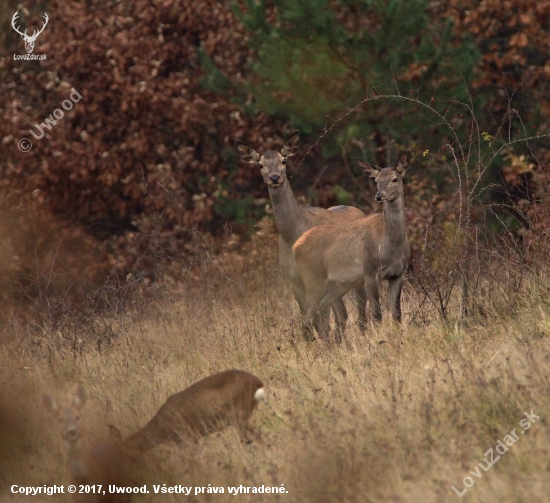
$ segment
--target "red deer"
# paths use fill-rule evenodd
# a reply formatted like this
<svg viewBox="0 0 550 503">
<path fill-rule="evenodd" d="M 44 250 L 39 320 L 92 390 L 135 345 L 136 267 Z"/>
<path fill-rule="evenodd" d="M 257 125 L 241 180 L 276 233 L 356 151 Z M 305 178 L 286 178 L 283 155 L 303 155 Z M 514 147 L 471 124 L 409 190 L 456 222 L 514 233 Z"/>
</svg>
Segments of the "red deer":
<svg viewBox="0 0 550 503">
<path fill-rule="evenodd" d="M 202 379 L 184 390 L 169 397 L 149 422 L 140 430 L 122 443 L 124 450 L 134 459 L 152 447 L 167 442 L 181 442 L 185 440 L 196 440 L 234 424 L 242 432 L 258 402 L 264 399 L 264 386 L 261 380 L 248 372 L 237 370 L 228 370 Z"/>
<path fill-rule="evenodd" d="M 43 395 L 43 403 L 47 410 L 53 413 L 59 424 L 60 430 L 67 452 L 71 476 L 71 483 L 76 486 L 77 491 L 73 496 L 75 502 L 86 503 L 106 502 L 113 503 L 125 503 L 130 501 L 130 495 L 122 493 L 109 493 L 108 485 L 115 485 L 119 487 L 128 487 L 134 485 L 130 475 L 131 467 L 131 461 L 121 448 L 121 439 L 116 428 L 111 428 L 112 442 L 98 444 L 93 446 L 88 445 L 80 423 L 81 411 L 87 399 L 85 389 L 80 385 L 76 389 L 70 406 L 59 407 L 55 400 L 48 395 Z M 97 487 L 101 485 L 101 493 L 94 492 L 80 492 L 80 486 Z"/>
<path fill-rule="evenodd" d="M 249 163 L 256 163 L 259 167 L 270 196 L 274 217 L 279 233 L 279 261 L 282 270 L 291 283 L 294 296 L 299 306 L 302 316 L 306 314 L 306 290 L 292 253 L 292 246 L 305 232 L 319 225 L 330 224 L 345 224 L 365 217 L 363 212 L 353 206 L 339 206 L 326 209 L 300 205 L 296 200 L 286 174 L 287 158 L 296 154 L 298 149 L 299 132 L 295 131 L 285 142 L 280 151 L 273 150 L 260 154 L 252 147 L 240 141 L 235 142 L 242 159 Z M 328 303 L 324 306 L 333 308 L 336 321 L 336 339 L 340 338 L 345 326 L 347 314 L 343 301 L 339 297 L 331 307 Z M 324 308 L 316 314 L 313 323 L 321 338 L 328 338 L 329 324 L 329 313 Z M 364 289 L 361 285 L 356 290 L 360 326 L 364 326 L 366 297 Z M 304 333 L 307 339 L 311 336 L 311 328 L 309 324 L 304 324 Z"/>
<path fill-rule="evenodd" d="M 294 257 L 305 286 L 307 297 L 306 319 L 311 323 L 316 312 L 335 302 L 351 289 L 364 285 L 369 303 L 370 310 L 375 320 L 381 320 L 381 312 L 379 300 L 379 283 L 383 280 L 388 280 L 391 314 L 395 320 L 401 321 L 401 306 L 400 301 L 403 277 L 410 261 L 410 248 L 406 232 L 406 221 L 404 209 L 403 178 L 409 163 L 409 153 L 402 152 L 395 167 L 379 168 L 358 159 L 367 174 L 375 179 L 377 186 L 376 201 L 383 203 L 383 212 L 370 215 L 348 224 L 319 226 L 308 231 L 296 242 L 293 248 Z"/>
</svg>

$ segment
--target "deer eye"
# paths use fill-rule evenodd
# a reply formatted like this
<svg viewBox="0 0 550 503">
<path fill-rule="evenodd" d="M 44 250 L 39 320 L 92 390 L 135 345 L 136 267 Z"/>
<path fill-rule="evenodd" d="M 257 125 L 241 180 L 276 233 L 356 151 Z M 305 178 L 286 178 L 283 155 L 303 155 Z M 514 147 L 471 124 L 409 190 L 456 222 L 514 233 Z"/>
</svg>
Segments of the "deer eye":
<svg viewBox="0 0 550 503">
<path fill-rule="evenodd" d="M 283 158 L 282 162 L 283 166 L 284 164 L 285 166 L 287 161 L 286 158 Z"/>
<path fill-rule="evenodd" d="M 258 166 L 261 168 L 263 168 L 263 164 L 262 163 L 258 163 Z"/>
<path fill-rule="evenodd" d="M 397 177 L 395 177 L 392 181 L 395 183 L 396 181 L 397 183 Z"/>
</svg>

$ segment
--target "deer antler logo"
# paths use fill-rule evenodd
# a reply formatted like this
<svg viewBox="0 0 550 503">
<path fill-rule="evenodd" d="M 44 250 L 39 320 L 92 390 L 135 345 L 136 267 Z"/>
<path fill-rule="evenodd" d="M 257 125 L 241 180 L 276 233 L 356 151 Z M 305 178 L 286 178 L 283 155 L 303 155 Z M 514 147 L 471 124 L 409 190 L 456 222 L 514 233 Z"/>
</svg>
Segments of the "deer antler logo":
<svg viewBox="0 0 550 503">
<path fill-rule="evenodd" d="M 44 12 L 44 18 L 45 22 L 40 30 L 34 30 L 34 32 L 31 36 L 27 35 L 27 29 L 24 33 L 19 30 L 15 23 L 19 15 L 18 11 L 16 11 L 12 18 L 11 24 L 13 28 L 23 39 L 25 43 L 25 48 L 28 54 L 32 53 L 34 49 L 35 42 L 37 38 L 47 25 L 49 20 L 48 15 Z"/>
</svg>

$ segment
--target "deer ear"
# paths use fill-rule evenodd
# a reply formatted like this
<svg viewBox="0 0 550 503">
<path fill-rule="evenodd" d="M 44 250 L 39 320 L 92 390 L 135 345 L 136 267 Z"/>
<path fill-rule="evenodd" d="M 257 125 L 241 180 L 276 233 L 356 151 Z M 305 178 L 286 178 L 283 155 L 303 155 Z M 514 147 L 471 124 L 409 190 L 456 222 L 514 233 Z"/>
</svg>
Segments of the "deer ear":
<svg viewBox="0 0 550 503">
<path fill-rule="evenodd" d="M 57 403 L 55 401 L 50 395 L 44 394 L 43 395 L 43 399 L 42 399 L 44 407 L 49 411 L 55 413 L 57 413 L 58 409 Z"/>
<path fill-rule="evenodd" d="M 111 424 L 108 424 L 109 432 L 111 441 L 116 445 L 120 445 L 122 442 L 122 435 L 119 429 L 115 426 Z"/>
<path fill-rule="evenodd" d="M 359 158 L 357 158 L 358 163 L 360 167 L 364 168 L 364 173 L 369 176 L 375 179 L 379 172 L 379 168 Z"/>
<path fill-rule="evenodd" d="M 236 143 L 236 147 L 240 155 L 242 160 L 249 163 L 254 163 L 259 161 L 260 155 L 252 147 L 241 141 L 237 140 Z"/>
<path fill-rule="evenodd" d="M 397 164 L 395 169 L 402 175 L 404 175 L 404 174 L 407 169 L 409 164 L 409 160 L 410 156 L 408 152 L 404 151 L 402 151 L 399 156 L 398 159 Z"/>
<path fill-rule="evenodd" d="M 299 132 L 296 130 L 285 142 L 282 149 L 281 148 L 281 153 L 285 158 L 291 156 L 295 155 L 298 151 L 297 144 L 299 140 Z"/>
<path fill-rule="evenodd" d="M 72 406 L 77 410 L 80 410 L 84 405 L 86 401 L 87 397 L 87 395 L 84 387 L 80 384 L 79 384 L 73 396 Z"/>
</svg>

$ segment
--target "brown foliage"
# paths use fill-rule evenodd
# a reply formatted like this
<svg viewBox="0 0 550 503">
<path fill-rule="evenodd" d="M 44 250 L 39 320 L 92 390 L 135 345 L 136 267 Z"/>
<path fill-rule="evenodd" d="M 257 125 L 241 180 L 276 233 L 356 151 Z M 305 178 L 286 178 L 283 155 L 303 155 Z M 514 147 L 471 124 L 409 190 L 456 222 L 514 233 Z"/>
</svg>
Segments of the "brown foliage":
<svg viewBox="0 0 550 503">
<path fill-rule="evenodd" d="M 547 117 L 550 113 L 550 57 L 548 51 L 550 40 L 550 0 L 487 0 L 480 2 L 476 0 L 451 0 L 447 14 L 451 15 L 456 21 L 458 31 L 472 34 L 483 54 L 476 85 L 481 89 L 493 89 L 497 91 L 489 107 L 494 111 L 501 110 L 507 106 L 506 98 L 516 91 L 520 94 L 518 101 L 532 99 L 539 104 L 542 113 Z M 529 121 L 534 117 L 523 117 Z"/>
<path fill-rule="evenodd" d="M 241 70 L 248 51 L 243 27 L 235 22 L 229 3 L 173 1 L 159 3 L 142 0 L 130 3 L 109 5 L 92 2 L 51 2 L 47 7 L 50 24 L 37 41 L 35 54 L 47 53 L 47 61 L 14 62 L 10 54 L 22 52 L 22 43 L 15 33 L 7 45 L 9 49 L 0 62 L 1 84 L 0 106 L 5 114 L 0 129 L 4 147 L 0 168 L 0 204 L 5 216 L 3 228 L 16 227 L 16 233 L 3 232 L 12 250 L 9 267 L 21 270 L 13 262 L 15 255 L 42 274 L 61 266 L 69 277 L 96 281 L 112 268 L 125 275 L 129 270 L 152 271 L 165 259 L 172 260 L 201 252 L 191 238 L 192 228 L 216 234 L 228 220 L 215 214 L 216 199 L 228 183 L 235 192 L 249 193 L 259 186 L 256 173 L 234 163 L 233 141 L 242 136 L 255 143 L 266 143 L 278 124 L 265 116 L 247 120 L 239 109 L 220 96 L 206 92 L 200 87 L 197 48 L 202 44 L 219 67 L 231 76 Z M 69 112 L 38 141 L 28 132 L 43 121 L 68 98 L 73 87 L 83 97 Z M 70 242 L 71 253 L 63 260 L 46 259 Z M 31 152 L 19 152 L 17 142 L 25 136 L 34 142 Z M 23 23 L 40 16 L 41 10 L 26 14 Z M 92 251 L 105 257 L 90 258 Z M 43 264 L 32 263 L 35 255 Z"/>
</svg>

